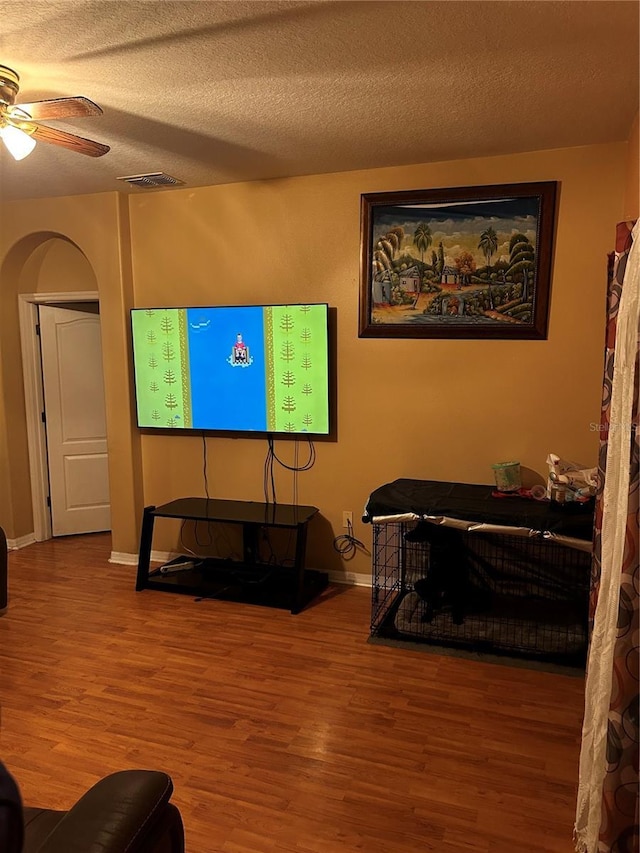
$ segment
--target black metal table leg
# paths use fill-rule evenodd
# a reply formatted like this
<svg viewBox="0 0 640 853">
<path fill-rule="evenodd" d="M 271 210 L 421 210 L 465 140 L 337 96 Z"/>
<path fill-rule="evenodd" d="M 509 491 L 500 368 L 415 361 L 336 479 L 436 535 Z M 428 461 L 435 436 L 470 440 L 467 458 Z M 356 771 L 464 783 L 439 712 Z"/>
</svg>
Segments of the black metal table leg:
<svg viewBox="0 0 640 853">
<path fill-rule="evenodd" d="M 141 532 L 136 587 L 137 592 L 147 587 L 151 556 L 152 539 L 155 517 L 154 513 L 156 506 L 149 506 L 144 508 Z"/>
<path fill-rule="evenodd" d="M 296 530 L 296 542 L 294 566 L 295 578 L 294 577 L 295 589 L 291 610 L 292 615 L 300 612 L 304 605 L 304 585 L 307 524 L 305 522 L 297 525 Z"/>
</svg>

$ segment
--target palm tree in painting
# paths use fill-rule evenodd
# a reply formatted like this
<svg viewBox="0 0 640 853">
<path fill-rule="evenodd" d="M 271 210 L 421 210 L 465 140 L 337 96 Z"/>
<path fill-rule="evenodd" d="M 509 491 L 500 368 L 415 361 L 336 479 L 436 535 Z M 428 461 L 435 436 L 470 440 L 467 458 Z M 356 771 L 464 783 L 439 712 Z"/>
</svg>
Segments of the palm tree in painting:
<svg viewBox="0 0 640 853">
<path fill-rule="evenodd" d="M 494 304 L 489 268 L 492 255 L 496 252 L 498 244 L 498 238 L 494 229 L 490 226 L 486 230 L 482 232 L 478 246 L 484 254 L 486 260 L 487 272 L 489 276 L 489 296 L 491 309 L 494 309 Z"/>
<path fill-rule="evenodd" d="M 431 230 L 428 224 L 422 222 L 418 224 L 413 236 L 413 242 L 416 247 L 421 253 L 421 262 L 424 267 L 424 253 L 428 250 L 432 243 L 432 237 Z"/>
<path fill-rule="evenodd" d="M 492 255 L 496 252 L 498 244 L 498 238 L 494 229 L 491 226 L 482 232 L 478 246 L 485 256 L 487 267 L 489 267 Z"/>
</svg>

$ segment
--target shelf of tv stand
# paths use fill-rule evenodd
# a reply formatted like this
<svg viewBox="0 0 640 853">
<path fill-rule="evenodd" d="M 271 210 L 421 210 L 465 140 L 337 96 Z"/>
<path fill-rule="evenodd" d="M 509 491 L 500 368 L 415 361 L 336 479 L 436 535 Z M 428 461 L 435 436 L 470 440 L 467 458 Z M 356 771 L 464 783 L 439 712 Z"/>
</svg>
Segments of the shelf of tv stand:
<svg viewBox="0 0 640 853">
<path fill-rule="evenodd" d="M 170 591 L 226 600 L 240 601 L 287 609 L 296 614 L 328 585 L 328 574 L 305 568 L 307 523 L 318 513 L 317 507 L 191 497 L 178 499 L 163 505 L 145 507 L 142 524 L 136 590 L 151 589 Z M 242 525 L 243 532 L 243 560 L 187 557 L 195 563 L 194 568 L 162 575 L 158 570 L 150 571 L 150 562 L 153 531 L 156 518 L 174 518 L 193 521 Z M 296 537 L 294 562 L 292 567 L 276 566 L 262 562 L 259 557 L 258 538 L 260 528 L 283 528 L 295 531 Z"/>
</svg>

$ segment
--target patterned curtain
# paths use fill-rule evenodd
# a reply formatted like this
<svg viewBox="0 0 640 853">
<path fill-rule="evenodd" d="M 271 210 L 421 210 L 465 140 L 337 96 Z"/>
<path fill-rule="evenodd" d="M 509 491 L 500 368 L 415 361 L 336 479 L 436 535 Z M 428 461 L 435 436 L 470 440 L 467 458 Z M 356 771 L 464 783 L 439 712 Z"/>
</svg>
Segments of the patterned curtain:
<svg viewBox="0 0 640 853">
<path fill-rule="evenodd" d="M 617 229 L 616 249 L 610 264 L 599 469 L 601 488 L 597 498 L 590 614 L 592 628 L 588 666 L 575 834 L 576 848 L 581 853 L 639 853 L 638 802 L 639 712 L 640 575 L 639 562 L 639 450 L 638 379 L 640 304 L 640 226 L 622 222 Z"/>
</svg>

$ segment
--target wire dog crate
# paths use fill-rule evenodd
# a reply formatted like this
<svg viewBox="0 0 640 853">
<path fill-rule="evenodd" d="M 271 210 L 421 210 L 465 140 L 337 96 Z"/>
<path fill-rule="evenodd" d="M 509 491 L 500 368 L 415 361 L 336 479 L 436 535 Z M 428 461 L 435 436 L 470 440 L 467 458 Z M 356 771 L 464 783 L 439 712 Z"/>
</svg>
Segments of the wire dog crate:
<svg viewBox="0 0 640 853">
<path fill-rule="evenodd" d="M 590 554 L 541 537 L 527 537 L 498 533 L 469 532 L 424 521 L 391 521 L 373 524 L 373 569 L 371 635 L 544 661 L 583 668 L 586 662 Z"/>
</svg>

